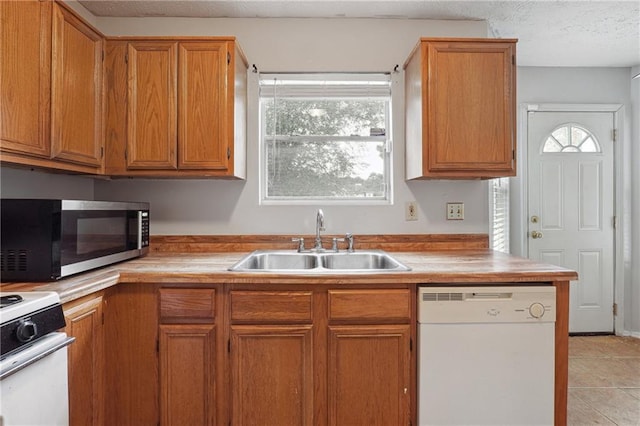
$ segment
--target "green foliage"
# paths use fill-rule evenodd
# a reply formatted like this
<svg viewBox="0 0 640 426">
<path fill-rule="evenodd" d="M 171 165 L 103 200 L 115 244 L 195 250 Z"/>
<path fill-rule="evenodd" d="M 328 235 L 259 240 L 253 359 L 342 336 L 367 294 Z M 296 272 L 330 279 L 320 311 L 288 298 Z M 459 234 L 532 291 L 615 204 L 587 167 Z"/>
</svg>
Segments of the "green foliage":
<svg viewBox="0 0 640 426">
<path fill-rule="evenodd" d="M 291 140 L 283 136 L 368 136 L 371 127 L 385 128 L 385 102 L 378 100 L 308 99 L 282 99 L 277 101 L 275 109 L 272 100 L 263 101 L 266 134 L 263 139 L 267 147 L 267 196 L 308 197 L 346 197 L 385 196 L 383 173 L 373 172 L 365 179 L 361 176 L 363 168 L 368 168 L 367 145 L 376 144 L 377 155 L 380 159 L 384 158 L 383 142 L 349 142 L 342 140 L 324 140 L 297 138 Z"/>
<path fill-rule="evenodd" d="M 265 102 L 265 113 L 267 135 L 307 135 L 348 136 L 353 135 L 368 136 L 370 127 L 385 128 L 385 101 L 364 99 L 360 100 L 326 99 L 307 100 L 295 99 L 279 99 L 276 103 L 276 108 L 273 107 L 273 99 Z M 277 114 L 277 121 L 274 121 L 274 114 Z M 277 133 L 274 132 L 274 124 L 277 129 Z"/>
</svg>

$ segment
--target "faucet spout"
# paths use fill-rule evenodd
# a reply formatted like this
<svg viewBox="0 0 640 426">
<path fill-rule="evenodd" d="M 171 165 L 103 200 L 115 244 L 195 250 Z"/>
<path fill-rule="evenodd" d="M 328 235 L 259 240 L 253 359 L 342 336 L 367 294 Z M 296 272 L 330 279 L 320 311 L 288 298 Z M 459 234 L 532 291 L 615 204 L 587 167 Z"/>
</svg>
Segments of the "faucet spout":
<svg viewBox="0 0 640 426">
<path fill-rule="evenodd" d="M 314 249 L 318 250 L 322 250 L 322 243 L 321 239 L 320 232 L 325 230 L 324 223 L 324 214 L 322 209 L 318 209 L 316 219 L 316 233 L 315 240 Z"/>
</svg>

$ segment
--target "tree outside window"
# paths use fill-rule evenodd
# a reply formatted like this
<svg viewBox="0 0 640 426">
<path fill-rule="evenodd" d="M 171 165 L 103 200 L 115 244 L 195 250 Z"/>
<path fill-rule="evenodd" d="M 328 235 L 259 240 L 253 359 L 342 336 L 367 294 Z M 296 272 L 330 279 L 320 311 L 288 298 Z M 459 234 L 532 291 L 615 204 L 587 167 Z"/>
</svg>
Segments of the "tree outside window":
<svg viewBox="0 0 640 426">
<path fill-rule="evenodd" d="M 388 79 L 374 82 L 374 97 L 367 84 L 358 84 L 358 80 L 338 81 L 318 81 L 318 75 L 310 75 L 310 79 L 303 82 L 296 80 L 277 84 L 277 79 L 265 80 L 269 88 L 261 91 L 261 136 L 264 174 L 263 199 L 292 201 L 321 199 L 326 200 L 388 200 L 390 152 L 388 138 L 390 93 Z"/>
</svg>

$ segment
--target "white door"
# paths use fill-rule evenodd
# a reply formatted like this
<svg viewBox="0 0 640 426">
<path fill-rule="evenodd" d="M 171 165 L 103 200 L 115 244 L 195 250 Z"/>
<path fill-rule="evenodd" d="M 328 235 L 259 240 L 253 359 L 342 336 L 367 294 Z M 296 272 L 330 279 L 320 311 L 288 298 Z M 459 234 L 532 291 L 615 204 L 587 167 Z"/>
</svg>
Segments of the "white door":
<svg viewBox="0 0 640 426">
<path fill-rule="evenodd" d="M 613 135 L 614 114 L 605 112 L 545 112 L 529 111 L 528 116 L 528 250 L 530 258 L 576 270 L 580 279 L 570 284 L 570 332 L 613 332 L 614 246 L 614 149 Z"/>
</svg>

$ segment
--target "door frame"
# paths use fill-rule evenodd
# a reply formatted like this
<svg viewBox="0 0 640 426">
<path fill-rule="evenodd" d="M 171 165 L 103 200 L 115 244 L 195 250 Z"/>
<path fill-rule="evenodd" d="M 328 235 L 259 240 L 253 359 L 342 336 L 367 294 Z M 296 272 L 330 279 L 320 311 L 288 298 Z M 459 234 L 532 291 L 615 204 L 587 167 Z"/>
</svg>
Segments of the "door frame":
<svg viewBox="0 0 640 426">
<path fill-rule="evenodd" d="M 624 121 L 625 107 L 621 104 L 521 103 L 519 107 L 518 144 L 518 162 L 521 166 L 519 176 L 515 178 L 513 183 L 512 212 L 510 219 L 512 223 L 510 242 L 512 247 L 517 250 L 522 257 L 528 257 L 528 172 L 528 115 L 529 111 L 546 112 L 600 112 L 613 113 L 614 119 L 614 127 L 617 131 L 616 140 L 614 144 L 614 214 L 617 221 L 614 233 L 614 302 L 617 306 L 617 313 L 614 317 L 614 333 L 621 335 L 624 331 L 624 308 L 625 258 L 629 258 L 630 253 L 624 251 L 625 233 L 630 238 L 630 233 L 624 230 L 630 229 L 630 215 L 626 214 L 624 206 L 628 203 L 624 196 L 626 190 L 630 190 L 630 177 L 625 177 L 625 170 L 624 153 L 629 149 L 626 145 Z M 630 158 L 628 151 L 626 158 Z"/>
</svg>

